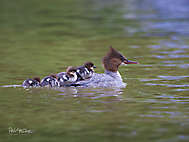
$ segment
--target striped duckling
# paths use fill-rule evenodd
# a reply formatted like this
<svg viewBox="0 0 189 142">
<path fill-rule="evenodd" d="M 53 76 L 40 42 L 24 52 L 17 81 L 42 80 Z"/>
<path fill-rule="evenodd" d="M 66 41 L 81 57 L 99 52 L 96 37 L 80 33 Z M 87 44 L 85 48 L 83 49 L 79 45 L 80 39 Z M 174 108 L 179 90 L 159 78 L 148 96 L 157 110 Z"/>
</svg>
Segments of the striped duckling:
<svg viewBox="0 0 189 142">
<path fill-rule="evenodd" d="M 57 79 L 56 75 L 52 75 L 54 74 L 47 76 L 42 79 L 40 85 L 41 83 L 41 87 L 59 87 L 59 83 Z"/>
<path fill-rule="evenodd" d="M 86 62 L 84 65 L 77 68 L 77 74 L 78 78 L 77 81 L 84 80 L 92 77 L 92 76 L 94 72 L 94 68 L 96 68 L 96 66 L 91 62 Z"/>
<path fill-rule="evenodd" d="M 41 86 L 40 83 L 40 78 L 38 77 L 36 77 L 32 79 L 27 79 L 23 82 L 22 86 L 25 88 L 39 87 Z"/>
<path fill-rule="evenodd" d="M 56 76 L 57 76 L 60 87 L 65 86 L 69 86 L 71 83 L 76 82 L 78 77 L 77 78 L 76 67 L 69 66 L 66 71 L 67 72 L 62 72 L 57 74 Z"/>
</svg>

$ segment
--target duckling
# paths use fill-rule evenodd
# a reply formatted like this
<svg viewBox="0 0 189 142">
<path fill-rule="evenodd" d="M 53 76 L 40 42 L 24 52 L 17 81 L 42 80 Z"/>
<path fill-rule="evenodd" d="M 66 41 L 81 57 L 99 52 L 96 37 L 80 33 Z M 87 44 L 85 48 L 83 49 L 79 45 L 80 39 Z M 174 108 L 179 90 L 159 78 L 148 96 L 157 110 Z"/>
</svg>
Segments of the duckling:
<svg viewBox="0 0 189 142">
<path fill-rule="evenodd" d="M 40 78 L 38 77 L 34 77 L 36 78 L 30 79 L 30 78 L 25 80 L 22 85 L 24 88 L 29 88 L 36 87 L 40 87 L 41 86 L 40 83 Z"/>
<path fill-rule="evenodd" d="M 44 77 L 41 82 L 41 86 L 44 87 L 59 87 L 59 81 L 58 83 L 56 75 L 52 74 L 52 75 Z"/>
<path fill-rule="evenodd" d="M 70 86 L 68 85 L 74 82 L 78 80 L 77 79 L 76 68 L 71 66 L 69 66 L 66 71 L 67 72 L 62 72 L 57 74 L 56 76 L 57 76 L 60 87 L 63 86 Z"/>
<path fill-rule="evenodd" d="M 92 77 L 92 76 L 94 72 L 94 68 L 96 68 L 96 66 L 91 62 L 87 62 L 85 63 L 84 64 L 84 65 L 77 68 L 77 74 L 78 78 L 77 81 L 84 80 Z"/>
</svg>

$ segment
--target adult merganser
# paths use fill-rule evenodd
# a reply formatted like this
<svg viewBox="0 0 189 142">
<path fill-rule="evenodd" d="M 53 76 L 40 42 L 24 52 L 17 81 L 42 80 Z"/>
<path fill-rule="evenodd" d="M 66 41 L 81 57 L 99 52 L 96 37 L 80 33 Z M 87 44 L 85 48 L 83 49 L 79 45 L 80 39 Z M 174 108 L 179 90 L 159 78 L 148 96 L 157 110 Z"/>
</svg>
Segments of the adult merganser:
<svg viewBox="0 0 189 142">
<path fill-rule="evenodd" d="M 38 77 L 36 77 L 32 79 L 27 79 L 23 82 L 22 86 L 25 88 L 39 87 L 40 87 L 40 78 Z"/>
<path fill-rule="evenodd" d="M 92 76 L 94 72 L 94 68 L 96 68 L 96 66 L 91 62 L 86 62 L 84 65 L 77 68 L 77 74 L 78 78 L 77 81 L 84 80 L 92 77 Z"/>
<path fill-rule="evenodd" d="M 40 85 L 41 83 L 41 87 L 58 87 L 59 85 L 59 81 L 58 83 L 56 75 L 53 75 L 52 73 L 52 75 L 44 77 L 41 82 Z"/>
<path fill-rule="evenodd" d="M 58 79 L 57 79 L 59 83 L 60 88 L 61 87 L 64 86 L 68 86 L 70 84 L 75 82 L 76 80 L 77 82 L 77 77 L 78 79 L 76 71 L 76 67 L 69 66 L 66 71 L 67 72 L 63 72 L 59 73 L 56 75 Z"/>
<path fill-rule="evenodd" d="M 127 59 L 120 53 L 113 48 L 111 46 L 110 49 L 106 56 L 103 57 L 102 62 L 105 69 L 105 72 L 102 74 L 94 73 L 92 77 L 88 80 L 86 80 L 80 81 L 72 85 L 75 86 L 93 87 L 99 87 L 122 88 L 126 86 L 126 83 L 123 82 L 120 74 L 118 71 L 119 66 L 122 64 L 139 64 L 136 62 L 130 61 Z"/>
</svg>

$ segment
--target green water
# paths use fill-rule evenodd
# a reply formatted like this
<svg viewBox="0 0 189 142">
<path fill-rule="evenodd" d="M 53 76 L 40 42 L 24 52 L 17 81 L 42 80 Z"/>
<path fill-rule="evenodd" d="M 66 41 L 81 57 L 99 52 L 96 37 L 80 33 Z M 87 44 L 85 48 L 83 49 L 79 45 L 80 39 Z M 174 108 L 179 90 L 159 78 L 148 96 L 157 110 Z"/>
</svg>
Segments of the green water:
<svg viewBox="0 0 189 142">
<path fill-rule="evenodd" d="M 76 66 L 81 65 L 86 61 L 93 61 L 97 67 L 95 72 L 103 73 L 103 69 L 101 65 L 101 59 L 106 53 L 110 44 L 130 59 L 141 63 L 138 65 L 129 65 L 119 69 L 123 79 L 127 83 L 127 87 L 122 89 L 100 88 L 70 88 L 48 89 L 42 88 L 25 90 L 19 87 L 0 87 L 0 138 L 2 142 L 15 141 L 22 142 L 29 141 L 72 141 L 93 141 L 116 142 L 120 141 L 145 142 L 189 142 L 189 15 L 188 0 L 166 0 L 153 1 L 147 0 L 102 0 L 104 1 L 96 0 L 32 0 L 28 1 L 24 0 L 0 0 L 0 86 L 9 85 L 20 84 L 27 78 L 38 76 L 43 77 L 51 73 L 57 73 L 65 70 L 66 67 L 70 65 Z M 33 134 L 26 134 L 22 135 L 17 133 L 12 134 L 8 133 L 10 128 L 15 128 L 31 130 Z"/>
</svg>

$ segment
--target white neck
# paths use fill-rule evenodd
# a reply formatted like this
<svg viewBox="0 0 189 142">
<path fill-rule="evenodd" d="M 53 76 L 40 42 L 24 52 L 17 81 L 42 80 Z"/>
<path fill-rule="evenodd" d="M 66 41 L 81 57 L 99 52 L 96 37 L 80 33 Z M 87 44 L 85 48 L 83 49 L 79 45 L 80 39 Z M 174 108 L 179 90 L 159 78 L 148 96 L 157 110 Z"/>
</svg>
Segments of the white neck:
<svg viewBox="0 0 189 142">
<path fill-rule="evenodd" d="M 120 79 L 122 82 L 122 79 L 120 74 L 117 70 L 117 72 L 113 72 L 105 70 L 105 74 L 112 76 L 113 78 Z"/>
</svg>

